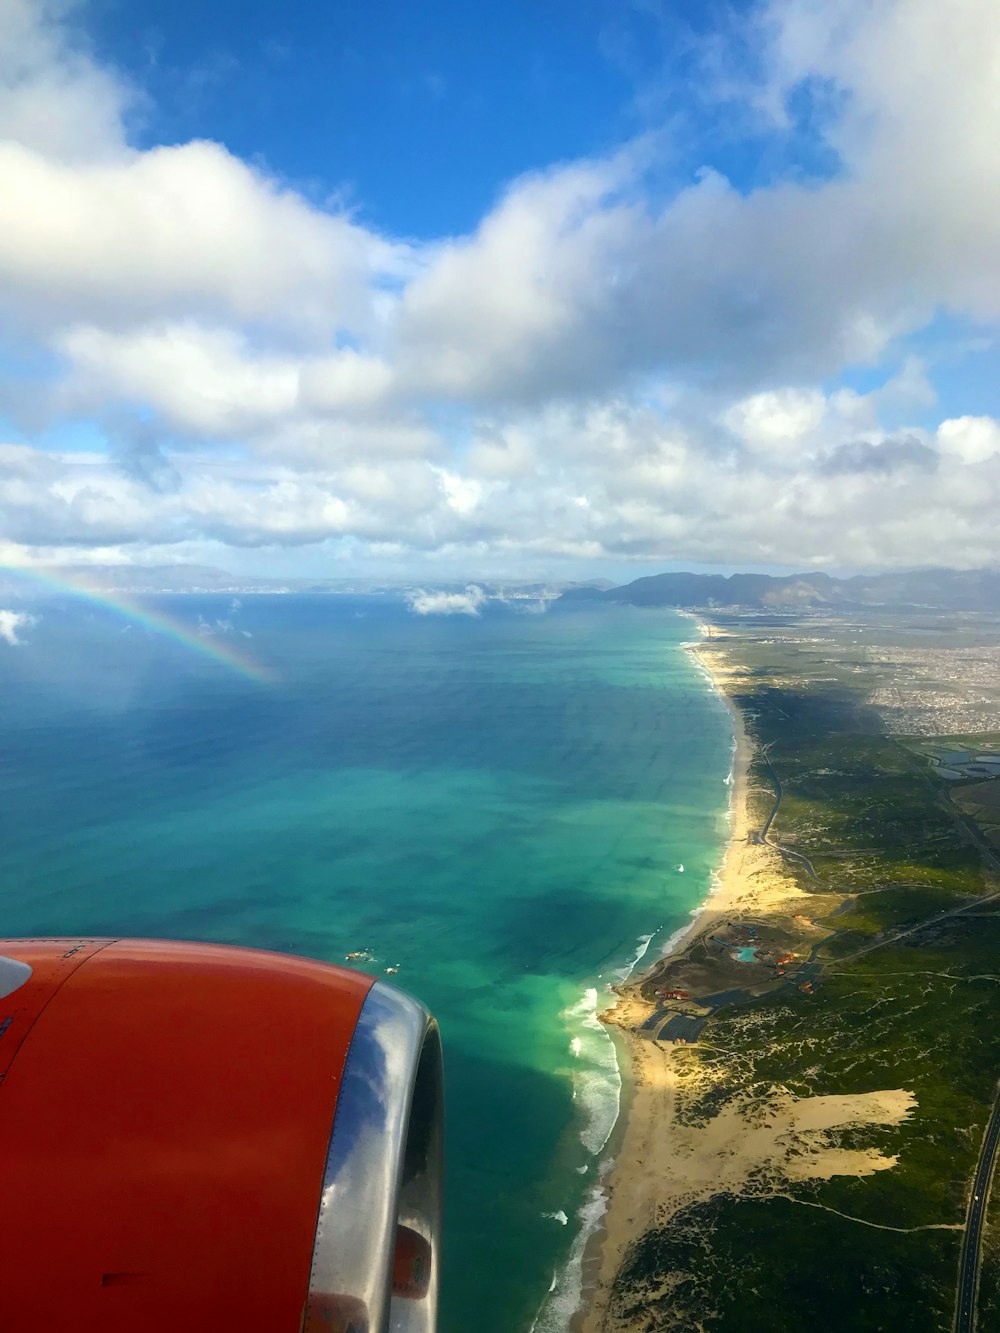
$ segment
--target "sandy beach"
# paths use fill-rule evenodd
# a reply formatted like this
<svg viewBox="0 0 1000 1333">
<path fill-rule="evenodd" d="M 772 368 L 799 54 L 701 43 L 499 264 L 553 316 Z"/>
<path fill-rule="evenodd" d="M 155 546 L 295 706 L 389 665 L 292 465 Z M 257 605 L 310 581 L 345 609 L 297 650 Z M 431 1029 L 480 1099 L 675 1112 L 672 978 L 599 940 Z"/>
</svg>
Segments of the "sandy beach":
<svg viewBox="0 0 1000 1333">
<path fill-rule="evenodd" d="M 650 969 L 617 988 L 618 1000 L 601 1018 L 620 1032 L 632 1088 L 618 1128 L 616 1158 L 603 1179 L 608 1204 L 602 1224 L 584 1254 L 582 1302 L 571 1326 L 575 1333 L 625 1333 L 632 1325 L 615 1310 L 614 1282 L 631 1247 L 649 1230 L 666 1225 L 682 1208 L 720 1193 L 776 1194 L 797 1180 L 866 1174 L 893 1166 L 896 1160 L 873 1149 L 858 1153 L 839 1147 L 837 1131 L 856 1124 L 896 1124 L 911 1113 L 914 1098 L 901 1088 L 857 1096 L 797 1098 L 778 1090 L 762 1100 L 758 1088 L 752 1101 L 730 1097 L 718 1114 L 707 1120 L 683 1116 L 684 1103 L 708 1091 L 719 1074 L 699 1058 L 699 1046 L 662 1040 L 662 1029 L 646 1030 L 641 1026 L 670 1001 L 654 995 L 657 988 L 697 996 L 738 984 L 751 994 L 776 989 L 775 969 L 735 964 L 710 942 L 716 931 L 756 930 L 779 942 L 775 947 L 802 956 L 828 932 L 815 921 L 833 909 L 840 898 L 799 890 L 779 851 L 759 839 L 759 829 L 773 800 L 772 788 L 754 789 L 750 774 L 755 745 L 730 694 L 740 677 L 710 637 L 691 648 L 733 714 L 736 743 L 731 798 L 729 841 L 713 892 L 692 925 Z M 677 1011 L 705 1015 L 694 1001 L 681 1001 Z"/>
</svg>

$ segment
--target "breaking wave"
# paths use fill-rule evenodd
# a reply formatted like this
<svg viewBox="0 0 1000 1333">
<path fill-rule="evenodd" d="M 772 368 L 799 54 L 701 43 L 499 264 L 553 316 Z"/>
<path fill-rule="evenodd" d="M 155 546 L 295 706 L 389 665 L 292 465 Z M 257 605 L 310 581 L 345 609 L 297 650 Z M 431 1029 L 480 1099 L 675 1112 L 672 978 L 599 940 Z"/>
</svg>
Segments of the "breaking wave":
<svg viewBox="0 0 1000 1333">
<path fill-rule="evenodd" d="M 571 1033 L 569 1046 L 575 1061 L 572 1071 L 574 1100 L 584 1116 L 579 1136 L 581 1144 L 593 1160 L 605 1149 L 619 1115 L 622 1082 L 615 1046 L 606 1028 L 598 1021 L 599 995 L 597 987 L 587 988 L 579 1001 L 562 1013 Z M 582 1261 L 587 1243 L 600 1224 L 606 1209 L 606 1198 L 600 1183 L 594 1184 L 575 1216 L 576 1230 L 567 1261 L 554 1276 L 548 1294 L 529 1333 L 564 1333 L 582 1295 Z M 633 956 L 611 975 L 619 982 L 626 980 L 646 954 L 657 931 L 637 937 Z M 543 1215 L 566 1225 L 570 1222 L 564 1210 Z M 610 1162 L 600 1162 L 594 1178 L 599 1182 Z M 593 1162 L 575 1169 L 585 1176 Z"/>
<path fill-rule="evenodd" d="M 615 1049 L 610 1036 L 598 1019 L 598 990 L 589 987 L 579 1001 L 563 1013 L 573 1032 L 570 1048 L 576 1060 L 572 1073 L 574 1099 L 582 1113 L 584 1122 L 579 1137 L 586 1151 L 593 1156 L 602 1151 L 613 1129 L 619 1112 L 621 1080 Z"/>
<path fill-rule="evenodd" d="M 636 943 L 636 949 L 634 954 L 624 967 L 613 974 L 618 982 L 624 982 L 629 978 L 636 966 L 645 955 L 656 933 L 655 931 L 648 934 L 639 936 Z"/>
<path fill-rule="evenodd" d="M 579 1226 L 568 1258 L 562 1269 L 554 1275 L 548 1296 L 532 1324 L 529 1333 L 565 1333 L 571 1317 L 579 1305 L 583 1289 L 582 1262 L 587 1243 L 602 1221 L 606 1208 L 606 1200 L 603 1190 L 595 1185 L 575 1216 Z"/>
</svg>

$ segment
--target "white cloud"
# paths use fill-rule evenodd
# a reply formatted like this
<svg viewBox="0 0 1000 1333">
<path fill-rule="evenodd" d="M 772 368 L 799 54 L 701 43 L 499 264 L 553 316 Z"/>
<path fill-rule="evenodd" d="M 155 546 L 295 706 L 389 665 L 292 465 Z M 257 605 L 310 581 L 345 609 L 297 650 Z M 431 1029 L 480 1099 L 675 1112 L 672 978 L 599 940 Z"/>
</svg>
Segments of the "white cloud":
<svg viewBox="0 0 1000 1333">
<path fill-rule="evenodd" d="M 823 394 L 817 390 L 803 391 L 787 389 L 754 394 L 731 406 L 723 415 L 723 423 L 752 449 L 787 451 L 799 445 L 817 429 L 826 414 L 827 404 Z"/>
<path fill-rule="evenodd" d="M 467 517 L 473 514 L 480 506 L 484 493 L 484 486 L 472 477 L 463 477 L 446 469 L 437 469 L 438 475 L 447 506 L 457 515 Z"/>
<path fill-rule="evenodd" d="M 613 160 L 569 166 L 523 179 L 513 187 L 472 237 L 450 242 L 430 254 L 425 268 L 409 284 L 401 302 L 398 333 L 401 377 L 413 389 L 475 399 L 511 395 L 545 396 L 579 386 L 591 355 L 603 350 L 603 320 L 614 318 L 612 285 L 626 249 L 636 238 L 638 219 L 634 210 L 621 202 L 618 192 L 635 169 L 630 155 Z"/>
<path fill-rule="evenodd" d="M 37 618 L 24 612 L 19 612 L 7 609 L 0 609 L 0 640 L 13 647 L 22 646 L 24 641 L 20 636 L 22 631 L 37 623 Z"/>
<path fill-rule="evenodd" d="M 38 330 L 81 320 L 120 328 L 135 322 L 191 318 L 257 322 L 329 338 L 340 327 L 369 328 L 374 318 L 368 282 L 397 263 L 394 248 L 342 217 L 319 212 L 298 195 L 246 166 L 219 145 L 201 142 L 126 153 L 116 160 L 66 164 L 11 141 L 0 146 L 0 302 Z"/>
<path fill-rule="evenodd" d="M 877 5 L 851 0 L 817 6 L 814 0 L 776 0 L 764 8 L 759 31 L 771 35 L 769 83 L 746 94 L 769 103 L 789 122 L 791 98 L 807 83 L 828 82 L 843 94 L 843 112 L 826 131 L 843 169 L 827 183 L 785 181 L 741 192 L 710 168 L 658 209 L 643 201 L 642 153 L 562 168 L 517 183 L 473 235 L 445 246 L 406 291 L 400 315 L 401 363 L 411 376 L 456 396 L 534 398 L 606 386 L 658 367 L 734 383 L 828 375 L 848 364 L 876 361 L 895 338 L 924 325 L 942 303 L 984 319 L 1000 316 L 1000 79 L 1000 14 L 992 0 L 943 7 L 935 0 L 897 0 Z"/>
<path fill-rule="evenodd" d="M 225 327 L 206 327 L 190 320 L 114 332 L 90 325 L 73 325 L 52 339 L 54 346 L 65 356 L 71 371 L 62 389 L 61 404 L 65 409 L 112 401 L 144 403 L 173 428 L 190 436 L 233 438 L 289 424 L 333 416 L 363 414 L 381 405 L 391 392 L 392 371 L 383 360 L 348 349 L 320 355 L 263 352 L 253 349 L 244 333 Z"/>
<path fill-rule="evenodd" d="M 376 407 L 391 395 L 394 389 L 393 370 L 385 360 L 378 356 L 361 354 L 351 349 L 345 349 L 333 354 L 314 358 L 303 365 L 301 376 L 301 392 L 304 405 L 316 411 L 336 412 Z"/>
<path fill-rule="evenodd" d="M 495 561 L 563 559 L 682 560 L 824 565 L 1000 562 L 1000 427 L 992 415 L 933 418 L 935 366 L 912 357 L 901 340 L 942 312 L 996 323 L 1000 316 L 1000 12 L 992 0 L 943 7 L 938 0 L 767 0 L 744 29 L 763 77 L 728 75 L 713 86 L 730 116 L 797 134 L 795 109 L 810 90 L 824 89 L 830 106 L 811 123 L 839 164 L 828 180 L 776 179 L 738 188 L 709 165 L 665 195 L 653 186 L 665 139 L 652 136 L 603 157 L 554 166 L 513 182 L 470 234 L 421 245 L 384 237 L 210 142 L 134 148 L 125 127 L 143 94 L 97 60 L 73 25 L 83 12 L 52 0 L 4 0 L 5 40 L 0 51 L 0 316 L 51 375 L 18 387 L 26 418 L 50 426 L 83 418 L 107 427 L 115 447 L 75 453 L 0 445 L 0 532 L 18 551 L 143 553 L 323 545 L 379 557 Z M 866 394 L 837 382 L 845 368 L 882 366 L 883 386 Z"/>
<path fill-rule="evenodd" d="M 67 397 L 99 402 L 117 399 L 147 404 L 173 427 L 192 434 L 231 436 L 255 429 L 259 423 L 280 420 L 296 410 L 299 391 L 299 368 L 292 359 L 253 355 L 242 336 L 230 329 L 206 329 L 190 324 L 175 324 L 117 334 L 92 326 L 72 326 L 55 341 L 74 367 L 74 376 L 67 387 Z"/>
<path fill-rule="evenodd" d="M 136 560 L 151 548 L 194 550 L 201 541 L 262 548 L 344 542 L 410 554 L 425 562 L 444 552 L 457 564 L 463 551 L 485 569 L 554 558 L 834 565 L 979 564 L 998 560 L 995 515 L 1000 495 L 1000 422 L 992 418 L 948 418 L 931 431 L 916 427 L 890 433 L 873 422 L 865 396 L 833 393 L 809 411 L 810 431 L 795 447 L 764 447 L 718 428 L 716 411 L 680 422 L 624 399 L 524 413 L 508 427 L 495 419 L 486 431 L 489 447 L 447 467 L 420 458 L 331 456 L 313 466 L 191 449 L 173 454 L 174 484 L 156 491 L 99 454 L 47 452 L 16 445 L 0 446 L 0 530 L 22 550 L 116 546 Z M 508 429 L 514 450 L 533 460 L 529 469 L 498 475 L 495 459 L 506 454 Z M 745 399 L 720 414 L 745 420 Z"/>
<path fill-rule="evenodd" d="M 123 150 L 124 144 L 122 115 L 138 95 L 112 72 L 97 65 L 79 42 L 74 43 L 67 21 L 72 6 L 56 0 L 2 0 L 3 39 L 0 43 L 0 139 L 11 140 L 60 161 L 74 161 Z"/>
<path fill-rule="evenodd" d="M 475 585 L 469 585 L 463 593 L 431 592 L 423 590 L 414 590 L 407 594 L 407 603 L 411 611 L 421 616 L 432 615 L 455 615 L 478 616 L 487 597 L 481 588 Z"/>
<path fill-rule="evenodd" d="M 967 416 L 941 423 L 938 433 L 942 448 L 956 459 L 966 464 L 982 463 L 1000 456 L 1000 423 L 990 418 Z"/>
</svg>

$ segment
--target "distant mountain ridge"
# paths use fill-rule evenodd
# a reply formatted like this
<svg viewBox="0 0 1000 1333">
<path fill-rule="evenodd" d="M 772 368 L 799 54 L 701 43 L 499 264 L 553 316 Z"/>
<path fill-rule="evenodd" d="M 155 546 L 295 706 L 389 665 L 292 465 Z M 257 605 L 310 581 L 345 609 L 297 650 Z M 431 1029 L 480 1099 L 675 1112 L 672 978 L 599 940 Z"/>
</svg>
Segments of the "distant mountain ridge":
<svg viewBox="0 0 1000 1333">
<path fill-rule="evenodd" d="M 645 606 L 697 607 L 724 606 L 777 610 L 814 609 L 847 610 L 874 607 L 921 608 L 958 611 L 1000 611 L 1000 570 L 953 571 L 945 569 L 855 576 L 843 580 L 820 572 L 780 576 L 761 574 L 705 575 L 682 572 L 647 576 L 608 591 L 574 588 L 563 593 L 562 600 L 598 600 Z"/>
<path fill-rule="evenodd" d="M 727 607 L 775 611 L 814 610 L 848 611 L 873 607 L 1000 612 L 1000 570 L 963 571 L 938 569 L 836 578 L 824 573 L 804 573 L 782 576 L 759 574 L 710 575 L 678 572 L 646 576 L 617 587 L 602 579 L 586 583 L 474 581 L 488 599 L 531 598 L 601 601 L 638 605 L 690 608 Z M 416 584 L 372 579 L 275 578 L 235 574 L 212 567 L 191 565 L 133 566 L 89 566 L 51 567 L 43 572 L 52 577 L 47 588 L 25 580 L 14 567 L 0 571 L 0 598 L 44 595 L 65 586 L 127 595 L 292 593 L 386 595 L 400 597 Z M 423 586 L 437 590 L 463 592 L 469 580 L 462 582 L 431 581 Z"/>
</svg>

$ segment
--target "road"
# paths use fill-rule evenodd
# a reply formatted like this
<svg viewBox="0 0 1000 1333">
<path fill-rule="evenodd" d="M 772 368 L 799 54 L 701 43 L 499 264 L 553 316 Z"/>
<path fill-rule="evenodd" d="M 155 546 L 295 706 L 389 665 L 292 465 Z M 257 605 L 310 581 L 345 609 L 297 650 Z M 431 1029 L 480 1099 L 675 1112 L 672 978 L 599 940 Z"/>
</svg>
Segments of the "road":
<svg viewBox="0 0 1000 1333">
<path fill-rule="evenodd" d="M 778 851 L 782 856 L 799 861 L 813 880 L 819 882 L 811 861 L 804 855 L 789 848 L 768 841 L 768 834 L 780 807 L 783 797 L 782 785 L 768 753 L 772 742 L 761 748 L 760 754 L 771 775 L 775 790 L 775 802 L 760 832 L 760 841 Z"/>
<path fill-rule="evenodd" d="M 1000 1139 L 1000 1088 L 999 1086 L 986 1132 L 974 1178 L 959 1262 L 955 1322 L 954 1327 L 955 1333 L 974 1333 L 980 1270 L 982 1229 L 984 1225 L 991 1181 Z"/>
<path fill-rule="evenodd" d="M 1000 890 L 974 899 L 956 908 L 950 909 L 927 918 L 915 925 L 878 940 L 855 951 L 836 959 L 834 965 L 852 961 L 873 951 L 895 943 L 924 929 L 929 926 L 969 911 L 984 904 L 1000 898 Z"/>
<path fill-rule="evenodd" d="M 775 790 L 775 800 L 772 808 L 760 832 L 761 841 L 766 844 L 769 830 L 783 800 L 783 792 L 780 780 L 768 754 L 770 744 L 761 747 L 760 753 L 770 772 Z"/>
</svg>

